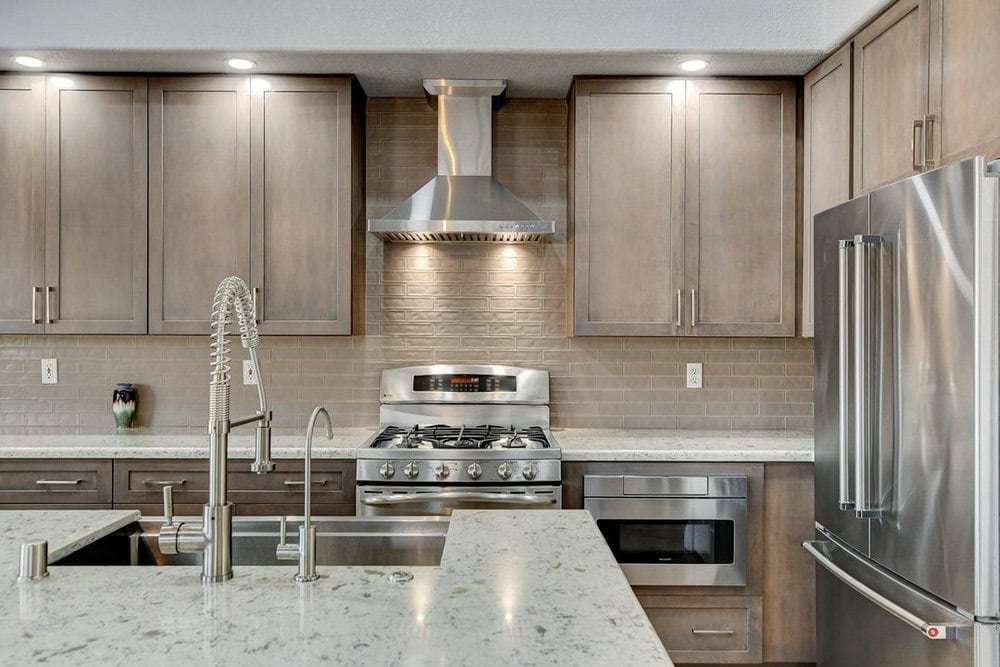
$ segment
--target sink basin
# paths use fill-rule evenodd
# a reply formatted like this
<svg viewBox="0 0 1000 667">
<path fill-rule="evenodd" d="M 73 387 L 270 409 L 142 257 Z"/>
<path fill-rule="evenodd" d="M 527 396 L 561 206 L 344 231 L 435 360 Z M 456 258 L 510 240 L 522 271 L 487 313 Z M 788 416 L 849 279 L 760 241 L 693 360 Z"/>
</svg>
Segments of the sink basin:
<svg viewBox="0 0 1000 667">
<path fill-rule="evenodd" d="M 412 566 L 439 565 L 449 524 L 446 517 L 320 517 L 312 519 L 317 531 L 316 561 L 318 566 L 347 565 L 407 565 Z M 56 562 L 51 566 L 201 565 L 201 553 L 189 553 L 168 555 L 160 552 L 157 538 L 163 519 L 143 518 L 108 535 Z M 288 561 L 277 561 L 275 552 L 280 536 L 280 517 L 233 517 L 232 563 L 237 566 L 294 565 Z M 297 541 L 297 530 L 302 521 L 301 517 L 288 517 L 288 540 Z M 197 517 L 184 518 L 175 517 L 175 523 L 201 520 Z"/>
</svg>

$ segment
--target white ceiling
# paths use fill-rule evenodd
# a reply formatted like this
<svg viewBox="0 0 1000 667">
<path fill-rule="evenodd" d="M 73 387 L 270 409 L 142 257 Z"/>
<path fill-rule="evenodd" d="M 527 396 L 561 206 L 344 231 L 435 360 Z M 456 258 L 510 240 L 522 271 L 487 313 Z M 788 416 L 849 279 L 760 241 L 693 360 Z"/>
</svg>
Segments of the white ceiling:
<svg viewBox="0 0 1000 667">
<path fill-rule="evenodd" d="M 890 0 L 296 0 L 146 0 L 0 0 L 0 70 L 18 53 L 45 58 L 51 71 L 225 72 L 224 58 L 238 55 L 255 60 L 261 73 L 356 73 L 370 96 L 421 95 L 420 79 L 430 77 L 509 79 L 509 95 L 519 97 L 563 97 L 573 74 L 677 74 L 677 55 L 698 55 L 710 61 L 709 75 L 795 75 L 804 73 Z"/>
</svg>

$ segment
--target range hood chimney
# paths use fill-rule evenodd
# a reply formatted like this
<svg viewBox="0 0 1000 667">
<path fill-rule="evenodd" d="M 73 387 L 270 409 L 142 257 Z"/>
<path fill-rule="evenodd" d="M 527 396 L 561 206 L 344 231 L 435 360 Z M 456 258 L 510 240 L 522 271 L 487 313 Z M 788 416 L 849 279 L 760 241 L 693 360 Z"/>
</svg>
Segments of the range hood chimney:
<svg viewBox="0 0 1000 667">
<path fill-rule="evenodd" d="M 543 220 L 492 176 L 492 116 L 493 98 L 506 90 L 506 80 L 471 80 L 437 79 L 422 81 L 426 92 L 437 98 L 438 124 L 438 175 L 381 219 L 368 221 L 368 231 L 386 241 L 417 242 L 453 241 L 534 242 L 545 240 L 555 234 L 554 220 Z"/>
</svg>

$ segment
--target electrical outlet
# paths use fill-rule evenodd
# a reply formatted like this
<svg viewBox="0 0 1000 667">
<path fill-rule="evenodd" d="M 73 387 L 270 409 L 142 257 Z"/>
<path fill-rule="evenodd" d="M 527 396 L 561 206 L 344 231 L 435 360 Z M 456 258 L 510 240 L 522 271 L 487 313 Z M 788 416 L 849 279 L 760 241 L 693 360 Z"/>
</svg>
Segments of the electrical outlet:
<svg viewBox="0 0 1000 667">
<path fill-rule="evenodd" d="M 248 359 L 245 359 L 242 366 L 243 372 L 243 385 L 253 385 L 257 384 L 257 379 L 252 362 Z"/>
<path fill-rule="evenodd" d="M 702 363 L 687 363 L 686 368 L 686 388 L 702 388 L 703 384 L 703 379 L 702 375 L 703 367 Z"/>
<path fill-rule="evenodd" d="M 58 384 L 58 378 L 57 359 L 41 359 L 41 380 L 42 384 Z"/>
</svg>

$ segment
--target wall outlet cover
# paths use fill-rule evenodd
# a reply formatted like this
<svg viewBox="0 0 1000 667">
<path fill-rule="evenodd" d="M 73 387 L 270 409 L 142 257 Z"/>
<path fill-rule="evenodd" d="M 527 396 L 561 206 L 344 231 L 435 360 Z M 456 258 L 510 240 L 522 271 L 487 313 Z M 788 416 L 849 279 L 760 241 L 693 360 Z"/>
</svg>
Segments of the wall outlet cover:
<svg viewBox="0 0 1000 667">
<path fill-rule="evenodd" d="M 248 359 L 242 361 L 243 379 L 243 385 L 253 385 L 257 384 L 257 381 L 252 362 Z"/>
<path fill-rule="evenodd" d="M 57 359 L 41 359 L 41 380 L 42 384 L 58 384 L 58 378 Z"/>
<path fill-rule="evenodd" d="M 687 363 L 686 370 L 686 387 L 700 389 L 703 385 L 703 367 L 702 363 Z"/>
</svg>

